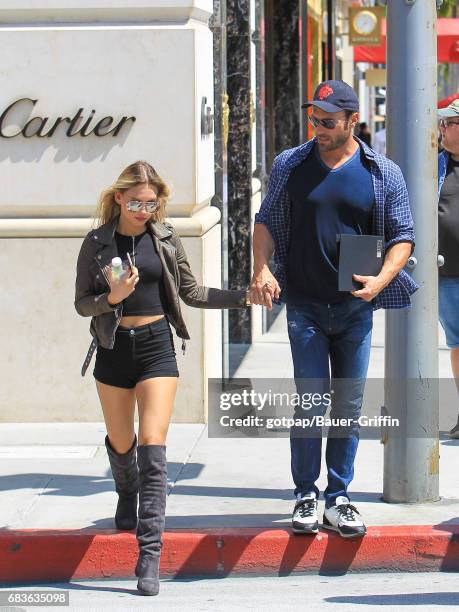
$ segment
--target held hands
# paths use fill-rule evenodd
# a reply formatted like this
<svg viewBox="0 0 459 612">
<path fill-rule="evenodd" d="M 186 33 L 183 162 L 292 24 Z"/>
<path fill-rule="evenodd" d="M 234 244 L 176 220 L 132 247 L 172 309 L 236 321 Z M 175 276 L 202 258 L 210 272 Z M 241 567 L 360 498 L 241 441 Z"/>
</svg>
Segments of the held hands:
<svg viewBox="0 0 459 612">
<path fill-rule="evenodd" d="M 139 280 L 139 273 L 137 268 L 133 266 L 121 279 L 113 278 L 111 268 L 110 266 L 105 266 L 104 273 L 110 285 L 110 292 L 108 295 L 108 302 L 112 305 L 120 303 L 132 293 L 135 291 L 135 288 Z"/>
<path fill-rule="evenodd" d="M 250 299 L 252 304 L 265 305 L 270 311 L 272 308 L 272 301 L 273 297 L 278 299 L 280 295 L 280 288 L 278 283 L 274 276 L 270 272 L 269 268 L 265 264 L 259 273 L 254 273 L 250 286 Z"/>
<path fill-rule="evenodd" d="M 367 302 L 372 301 L 380 292 L 384 287 L 384 285 L 378 277 L 372 276 L 361 276 L 354 273 L 353 279 L 363 284 L 363 288 L 355 291 L 351 292 L 355 297 L 360 298 Z"/>
</svg>

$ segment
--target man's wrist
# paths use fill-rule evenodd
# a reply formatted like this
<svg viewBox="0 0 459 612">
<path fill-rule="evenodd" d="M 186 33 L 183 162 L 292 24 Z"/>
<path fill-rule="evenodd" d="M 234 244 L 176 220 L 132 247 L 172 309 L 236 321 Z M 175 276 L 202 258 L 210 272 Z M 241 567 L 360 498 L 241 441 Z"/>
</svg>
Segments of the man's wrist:
<svg viewBox="0 0 459 612">
<path fill-rule="evenodd" d="M 257 276 L 267 269 L 269 271 L 269 267 L 268 262 L 264 261 L 266 262 L 260 262 L 254 263 L 253 272 L 253 276 Z"/>
<path fill-rule="evenodd" d="M 251 299 L 250 296 L 250 289 L 248 289 L 246 290 L 245 301 L 245 306 L 248 307 L 252 305 Z"/>
<path fill-rule="evenodd" d="M 376 280 L 380 288 L 380 291 L 388 286 L 397 275 L 400 270 L 394 269 L 388 268 L 381 270 L 380 274 L 376 276 Z"/>
</svg>

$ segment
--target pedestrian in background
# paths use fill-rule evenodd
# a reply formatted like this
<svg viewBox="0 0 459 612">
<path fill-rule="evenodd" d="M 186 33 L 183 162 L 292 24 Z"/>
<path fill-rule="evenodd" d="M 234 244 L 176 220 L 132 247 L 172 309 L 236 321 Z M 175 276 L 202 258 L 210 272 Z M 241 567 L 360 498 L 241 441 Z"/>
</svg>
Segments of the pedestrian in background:
<svg viewBox="0 0 459 612">
<path fill-rule="evenodd" d="M 444 265 L 439 268 L 439 318 L 445 333 L 447 345 L 450 349 L 450 355 L 452 371 L 459 392 L 459 98 L 447 107 L 438 111 L 440 122 L 441 144 L 444 150 L 439 154 L 438 163 L 438 191 L 439 195 L 438 210 L 438 253 L 444 257 Z M 449 433 L 452 438 L 459 438 L 459 416 L 458 421 Z"/>
<path fill-rule="evenodd" d="M 386 155 L 386 128 L 382 128 L 382 129 L 377 131 L 374 136 L 373 147 L 374 151 L 382 155 Z"/>
<path fill-rule="evenodd" d="M 371 134 L 368 128 L 368 126 L 366 122 L 360 122 L 359 127 L 357 135 L 367 146 L 371 147 Z"/>
<path fill-rule="evenodd" d="M 355 458 L 359 440 L 359 419 L 370 354 L 373 308 L 405 308 L 410 306 L 410 296 L 418 286 L 403 269 L 413 249 L 414 233 L 406 186 L 400 168 L 352 136 L 358 120 L 359 102 L 355 91 L 343 81 L 330 80 L 319 85 L 312 100 L 304 106 L 313 108 L 309 118 L 317 136 L 305 144 L 282 152 L 274 159 L 267 194 L 256 217 L 253 239 L 254 271 L 251 286 L 252 302 L 272 307 L 272 300 L 286 302 L 288 330 L 298 393 L 308 381 L 331 383 L 330 379 L 351 379 L 356 382 L 355 395 L 348 401 L 333 401 L 330 417 L 348 419 L 353 423 L 344 437 L 339 427 L 331 427 L 328 436 L 326 454 L 328 485 L 324 492 L 325 504 L 323 527 L 337 532 L 347 538 L 364 536 L 366 529 L 362 517 L 350 500 L 348 487 L 353 478 Z M 322 438 L 320 428 L 314 437 L 292 428 L 290 432 L 291 466 L 296 498 L 292 519 L 293 531 L 297 533 L 318 533 L 317 503 L 319 492 L 316 482 L 320 475 Z M 338 255 L 337 234 L 372 234 L 385 236 L 383 268 L 378 276 L 353 276 L 363 287 L 350 293 L 338 291 Z M 273 253 L 276 266 L 273 275 L 267 266 Z M 305 416 L 300 406 L 295 412 L 295 418 Z"/>
<path fill-rule="evenodd" d="M 139 555 L 135 573 L 138 578 L 138 589 L 144 595 L 157 595 L 159 588 L 159 565 L 164 525 L 167 488 L 166 439 L 177 387 L 178 370 L 170 324 L 183 341 L 189 336 L 181 311 L 179 297 L 188 305 L 200 308 L 242 308 L 248 305 L 246 291 L 230 291 L 199 286 L 191 272 L 183 246 L 172 225 L 165 222 L 165 208 L 169 195 L 169 189 L 150 164 L 141 161 L 128 166 L 113 185 L 102 193 L 97 216 L 100 226 L 87 234 L 80 251 L 77 266 L 75 308 L 80 315 L 92 317 L 90 329 L 93 339 L 82 370 L 83 375 L 97 346 L 94 375 L 107 429 L 105 443 L 119 499 L 115 516 L 116 528 L 123 530 L 137 529 Z M 123 259 L 126 271 L 123 277 L 115 278 L 110 265 L 116 255 Z M 134 427 L 135 403 L 139 416 L 138 447 Z"/>
</svg>

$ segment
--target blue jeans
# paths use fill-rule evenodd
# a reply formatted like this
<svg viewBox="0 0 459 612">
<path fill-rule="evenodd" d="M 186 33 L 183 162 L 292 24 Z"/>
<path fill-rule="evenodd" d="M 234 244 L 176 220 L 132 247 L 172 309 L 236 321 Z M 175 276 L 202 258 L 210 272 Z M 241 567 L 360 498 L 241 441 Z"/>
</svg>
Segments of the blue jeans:
<svg viewBox="0 0 459 612">
<path fill-rule="evenodd" d="M 439 276 L 439 319 L 445 333 L 447 346 L 450 348 L 459 348 L 459 277 L 443 277 Z"/>
<path fill-rule="evenodd" d="M 342 418 L 359 420 L 370 354 L 373 319 L 372 304 L 353 297 L 337 304 L 304 303 L 300 305 L 287 305 L 287 318 L 297 392 L 313 391 L 322 393 L 330 391 L 330 387 L 338 386 L 339 393 L 332 395 L 330 418 Z M 357 421 L 344 432 L 342 428 L 330 426 L 327 442 L 326 454 L 328 485 L 324 493 L 326 507 L 334 506 L 337 496 L 347 496 L 347 488 L 354 476 L 354 462 L 359 440 L 359 426 Z M 295 485 L 295 495 L 313 492 L 319 497 L 319 491 L 315 483 L 320 476 L 321 460 L 322 434 L 320 426 L 306 435 L 293 426 L 290 432 L 292 474 Z M 326 408 L 322 405 L 305 413 L 302 407 L 295 408 L 295 417 L 308 417 L 315 413 L 323 415 Z M 333 379 L 347 379 L 340 382 Z"/>
</svg>

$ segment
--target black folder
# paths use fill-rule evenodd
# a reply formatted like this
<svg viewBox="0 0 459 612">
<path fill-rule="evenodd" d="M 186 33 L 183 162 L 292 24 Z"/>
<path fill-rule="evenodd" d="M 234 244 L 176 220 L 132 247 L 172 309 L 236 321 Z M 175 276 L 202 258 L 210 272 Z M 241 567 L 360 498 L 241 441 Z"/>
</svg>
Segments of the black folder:
<svg viewBox="0 0 459 612">
<path fill-rule="evenodd" d="M 363 235 L 341 234 L 336 237 L 339 242 L 339 254 L 338 287 L 338 291 L 354 291 L 362 288 L 362 284 L 353 279 L 353 274 L 365 276 L 377 276 L 381 270 L 383 262 L 383 253 L 384 237 L 376 235 Z"/>
</svg>

